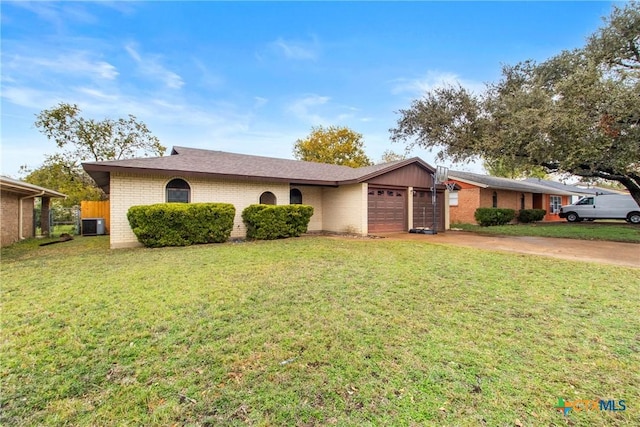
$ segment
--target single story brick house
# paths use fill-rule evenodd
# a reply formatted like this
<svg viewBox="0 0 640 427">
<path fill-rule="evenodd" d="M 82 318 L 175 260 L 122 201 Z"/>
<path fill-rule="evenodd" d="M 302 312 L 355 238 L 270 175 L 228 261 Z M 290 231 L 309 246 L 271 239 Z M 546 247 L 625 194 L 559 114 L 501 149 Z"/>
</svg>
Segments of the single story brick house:
<svg viewBox="0 0 640 427">
<path fill-rule="evenodd" d="M 432 196 L 434 168 L 419 158 L 415 158 L 359 168 L 183 147 L 173 147 L 170 156 L 83 163 L 83 168 L 110 197 L 110 215 L 111 221 L 110 240 L 112 249 L 139 245 L 128 223 L 126 215 L 130 206 L 170 202 L 223 202 L 233 204 L 237 210 L 231 238 L 243 238 L 247 233 L 241 218 L 242 210 L 252 204 L 305 204 L 315 207 L 308 231 L 348 232 L 366 235 L 372 233 L 407 231 L 412 228 L 434 226 Z M 446 212 L 445 187 L 439 184 L 436 188 L 437 200 L 437 230 L 444 231 L 447 223 Z"/>
<path fill-rule="evenodd" d="M 41 198 L 41 213 L 42 235 L 49 235 L 49 207 L 51 198 L 66 198 L 65 194 L 8 177 L 0 176 L 0 219 L 1 225 L 0 246 L 4 247 L 26 238 L 35 237 L 34 202 L 36 198 Z"/>
<path fill-rule="evenodd" d="M 475 224 L 474 212 L 478 208 L 489 208 L 493 207 L 513 209 L 517 211 L 523 209 L 543 209 L 547 212 L 543 221 L 562 221 L 558 214 L 560 207 L 571 202 L 571 192 L 560 188 L 554 188 L 530 182 L 459 171 L 449 171 L 449 179 L 455 182 L 461 189 L 451 193 L 449 199 L 450 223 L 468 223 Z"/>
</svg>

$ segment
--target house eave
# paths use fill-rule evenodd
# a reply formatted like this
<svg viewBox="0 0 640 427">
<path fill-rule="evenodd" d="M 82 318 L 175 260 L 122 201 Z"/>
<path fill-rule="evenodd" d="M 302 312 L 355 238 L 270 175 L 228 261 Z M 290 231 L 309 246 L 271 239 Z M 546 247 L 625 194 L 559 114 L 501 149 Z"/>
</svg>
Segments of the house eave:
<svg viewBox="0 0 640 427">
<path fill-rule="evenodd" d="M 285 183 L 292 184 L 336 187 L 344 183 L 339 181 L 334 181 L 279 177 L 257 176 L 238 174 L 227 174 L 196 171 L 189 171 L 174 169 L 164 169 L 129 167 L 115 167 L 107 165 L 93 164 L 83 164 L 84 169 L 94 180 L 98 186 L 108 193 L 110 189 L 110 173 L 117 173 L 144 174 L 150 174 L 171 177 L 175 176 L 186 177 L 192 177 L 214 179 L 235 181 L 254 182 Z"/>
</svg>

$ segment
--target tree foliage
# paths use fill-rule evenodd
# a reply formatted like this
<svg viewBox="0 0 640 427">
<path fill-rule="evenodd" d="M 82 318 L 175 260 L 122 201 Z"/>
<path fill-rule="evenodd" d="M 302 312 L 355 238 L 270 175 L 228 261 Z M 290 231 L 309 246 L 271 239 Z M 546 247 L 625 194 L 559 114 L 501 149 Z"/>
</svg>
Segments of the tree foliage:
<svg viewBox="0 0 640 427">
<path fill-rule="evenodd" d="M 153 136 L 145 124 L 137 120 L 135 116 L 129 114 L 127 119 L 121 118 L 116 120 L 108 119 L 98 121 L 81 117 L 81 111 L 77 105 L 62 103 L 49 110 L 44 110 L 37 115 L 35 126 L 49 139 L 54 141 L 59 148 L 66 148 L 62 155 L 66 160 L 83 161 L 99 161 L 124 159 L 140 155 L 146 156 L 150 155 L 161 156 L 167 149 L 161 145 L 157 137 Z"/>
<path fill-rule="evenodd" d="M 67 195 L 67 199 L 54 199 L 55 203 L 67 207 L 79 205 L 82 200 L 102 200 L 107 198 L 102 190 L 96 186 L 92 179 L 80 168 L 73 164 L 69 164 L 60 156 L 49 156 L 49 157 L 42 166 L 34 170 L 30 170 L 23 168 L 22 173 L 28 174 L 23 179 L 24 181 L 47 188 L 55 190 Z"/>
<path fill-rule="evenodd" d="M 529 177 L 544 179 L 547 175 L 547 174 L 544 168 L 540 166 L 522 167 L 517 167 L 512 164 L 501 159 L 495 159 L 493 160 L 484 160 L 483 165 L 484 169 L 492 176 L 503 177 L 513 179 Z"/>
<path fill-rule="evenodd" d="M 294 146 L 293 152 L 296 159 L 301 160 L 322 163 L 327 163 L 355 167 L 369 166 L 373 164 L 369 157 L 365 153 L 363 147 L 362 135 L 346 127 L 332 126 L 326 128 L 320 126 L 312 128 L 310 135 L 306 138 L 297 140 Z"/>
<path fill-rule="evenodd" d="M 541 63 L 530 61 L 503 67 L 501 80 L 488 86 L 484 94 L 476 95 L 460 87 L 437 88 L 412 103 L 409 109 L 401 110 L 396 128 L 390 130 L 393 141 L 403 141 L 410 147 L 417 146 L 438 150 L 438 157 L 461 161 L 480 156 L 488 162 L 501 164 L 515 170 L 530 170 L 535 167 L 542 167 L 547 171 L 565 172 L 584 177 L 595 177 L 621 182 L 640 204 L 640 4 L 631 1 L 622 8 L 615 7 L 602 28 L 590 37 L 583 48 L 564 52 Z"/>
<path fill-rule="evenodd" d="M 61 103 L 51 109 L 44 110 L 37 115 L 35 126 L 49 139 L 54 141 L 57 147 L 64 151 L 45 156 L 44 165 L 34 170 L 23 168 L 23 173 L 27 173 L 25 181 L 61 192 L 69 196 L 62 204 L 68 206 L 78 205 L 81 200 L 100 200 L 107 197 L 95 184 L 82 168 L 81 163 L 85 161 L 96 161 L 115 160 L 133 157 L 138 155 L 149 156 L 147 155 L 161 156 L 166 149 L 144 124 L 131 115 L 125 119 L 121 118 L 116 120 L 106 119 L 100 121 L 82 118 L 79 106 Z"/>
<path fill-rule="evenodd" d="M 383 152 L 383 153 L 381 157 L 380 163 L 387 163 L 395 161 L 404 160 L 408 157 L 407 156 L 406 154 L 400 154 L 388 149 Z"/>
</svg>

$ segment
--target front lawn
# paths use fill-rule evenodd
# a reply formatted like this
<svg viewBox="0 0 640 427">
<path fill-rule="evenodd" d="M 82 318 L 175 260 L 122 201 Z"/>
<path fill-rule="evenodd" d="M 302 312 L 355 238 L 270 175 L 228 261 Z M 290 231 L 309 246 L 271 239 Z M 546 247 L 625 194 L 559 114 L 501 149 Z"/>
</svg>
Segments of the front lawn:
<svg viewBox="0 0 640 427">
<path fill-rule="evenodd" d="M 493 426 L 574 425 L 579 426 L 640 425 L 640 299 L 638 270 L 430 244 L 424 242 L 313 237 L 283 240 L 158 249 L 109 250 L 106 237 L 86 237 L 43 248 L 27 242 L 2 251 L 1 425 L 202 425 L 301 425 L 482 425 Z M 554 408 L 560 399 L 625 399 L 627 411 L 574 411 L 566 418 Z"/>
<path fill-rule="evenodd" d="M 482 227 L 478 225 L 457 223 L 450 226 L 454 228 L 483 234 L 498 235 L 547 237 L 566 238 L 588 240 L 602 240 L 623 242 L 640 243 L 640 226 L 621 222 L 597 222 L 575 223 L 557 222 L 559 223 L 541 223 L 508 225 L 500 226 Z"/>
</svg>

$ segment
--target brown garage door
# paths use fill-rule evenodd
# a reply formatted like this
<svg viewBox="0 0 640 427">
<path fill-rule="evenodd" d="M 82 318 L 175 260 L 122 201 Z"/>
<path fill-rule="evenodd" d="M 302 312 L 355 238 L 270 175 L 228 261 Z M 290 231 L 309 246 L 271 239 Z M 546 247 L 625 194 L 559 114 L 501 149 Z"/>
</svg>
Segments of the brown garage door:
<svg viewBox="0 0 640 427">
<path fill-rule="evenodd" d="M 418 190 L 413 192 L 413 228 L 421 228 L 425 227 L 431 229 L 433 228 L 434 218 L 433 212 L 432 195 L 432 191 L 422 191 Z M 444 202 L 444 193 L 437 193 L 438 196 L 437 201 L 437 222 L 438 226 L 436 230 L 440 231 L 444 230 L 444 215 L 445 211 Z"/>
<path fill-rule="evenodd" d="M 370 188 L 368 192 L 368 228 L 370 233 L 385 232 L 406 231 L 407 209 L 406 194 L 406 190 L 396 190 L 376 188 Z"/>
</svg>

